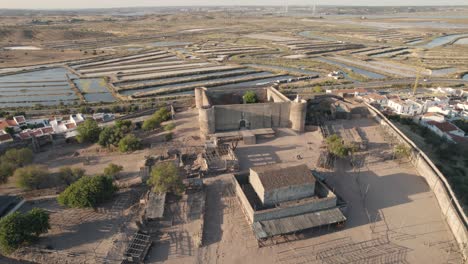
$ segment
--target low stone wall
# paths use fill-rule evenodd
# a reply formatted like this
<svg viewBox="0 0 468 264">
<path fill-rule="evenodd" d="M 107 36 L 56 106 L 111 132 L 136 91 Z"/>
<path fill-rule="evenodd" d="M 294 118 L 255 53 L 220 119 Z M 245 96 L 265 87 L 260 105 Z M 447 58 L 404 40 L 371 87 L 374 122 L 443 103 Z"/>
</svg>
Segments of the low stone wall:
<svg viewBox="0 0 468 264">
<path fill-rule="evenodd" d="M 424 178 L 434 193 L 443 214 L 456 240 L 466 261 L 468 258 L 468 223 L 467 218 L 460 204 L 445 177 L 432 162 L 423 151 L 422 151 L 407 137 L 378 110 L 372 106 L 366 103 L 372 117 L 387 131 L 395 136 L 402 143 L 410 147 L 412 151 L 410 159 L 420 175 Z"/>
<path fill-rule="evenodd" d="M 243 191 L 239 182 L 236 178 L 236 177 L 247 177 L 248 179 L 248 173 L 247 176 L 245 175 L 236 175 L 232 177 L 232 183 L 234 187 L 236 195 L 239 200 L 241 204 L 241 207 L 248 219 L 250 223 L 253 223 L 254 217 L 254 210 L 251 205 Z"/>
<path fill-rule="evenodd" d="M 335 208 L 337 205 L 337 197 L 321 183 L 317 182 L 323 190 L 319 191 L 327 197 L 307 200 L 303 200 L 302 202 L 289 204 L 284 204 L 284 207 L 280 207 L 256 211 L 255 211 L 244 192 L 239 181 L 248 181 L 248 173 L 237 174 L 232 177 L 232 180 L 236 195 L 240 202 L 242 208 L 250 223 L 275 219 L 297 215 L 308 213 L 325 209 Z"/>
</svg>

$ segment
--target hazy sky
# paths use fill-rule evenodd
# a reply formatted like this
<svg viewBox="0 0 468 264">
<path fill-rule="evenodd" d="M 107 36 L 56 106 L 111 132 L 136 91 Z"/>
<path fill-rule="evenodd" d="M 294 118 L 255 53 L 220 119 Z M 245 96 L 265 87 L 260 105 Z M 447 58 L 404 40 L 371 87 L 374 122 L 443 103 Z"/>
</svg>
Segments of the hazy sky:
<svg viewBox="0 0 468 264">
<path fill-rule="evenodd" d="M 114 7 L 147 6 L 167 6 L 190 5 L 284 5 L 287 3 L 291 5 L 311 5 L 315 2 L 316 4 L 339 5 L 468 5 L 468 0 L 414 0 L 410 1 L 404 0 L 382 0 L 378 1 L 372 0 L 291 0 L 204 0 L 76 0 L 72 1 L 62 0 L 0 0 L 0 8 L 44 9 L 54 8 L 91 8 Z"/>
</svg>

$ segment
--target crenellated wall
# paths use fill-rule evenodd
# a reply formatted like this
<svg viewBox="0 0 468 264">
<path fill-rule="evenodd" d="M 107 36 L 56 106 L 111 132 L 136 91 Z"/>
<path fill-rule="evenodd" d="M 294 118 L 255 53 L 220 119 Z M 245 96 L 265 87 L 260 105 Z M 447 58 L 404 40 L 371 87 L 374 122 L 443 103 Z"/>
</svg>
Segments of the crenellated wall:
<svg viewBox="0 0 468 264">
<path fill-rule="evenodd" d="M 196 106 L 199 111 L 199 118 L 201 135 L 206 138 L 210 134 L 220 131 L 228 131 L 239 130 L 242 122 L 247 129 L 272 128 L 279 127 L 289 127 L 298 132 L 302 132 L 305 130 L 306 106 L 306 100 L 299 100 L 292 101 L 273 87 L 268 87 L 260 92 L 266 94 L 266 102 L 251 104 L 237 104 L 213 105 L 206 88 L 195 88 L 195 102 Z"/>
</svg>

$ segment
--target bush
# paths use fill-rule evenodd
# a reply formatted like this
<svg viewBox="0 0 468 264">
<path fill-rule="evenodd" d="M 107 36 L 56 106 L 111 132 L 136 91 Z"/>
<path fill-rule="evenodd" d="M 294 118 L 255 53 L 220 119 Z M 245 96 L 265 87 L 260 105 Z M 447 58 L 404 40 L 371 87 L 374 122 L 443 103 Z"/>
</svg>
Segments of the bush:
<svg viewBox="0 0 468 264">
<path fill-rule="evenodd" d="M 38 238 L 40 234 L 45 233 L 50 228 L 49 221 L 49 216 L 47 212 L 41 209 L 34 208 L 30 212 L 23 214 L 19 212 L 15 212 L 5 217 L 0 220 L 0 249 L 3 254 L 9 254 L 24 244 L 32 243 L 34 241 Z"/>
<path fill-rule="evenodd" d="M 173 133 L 169 133 L 165 134 L 165 141 L 171 141 L 173 138 Z"/>
<path fill-rule="evenodd" d="M 251 103 L 256 103 L 257 101 L 257 97 L 255 92 L 251 91 L 248 91 L 244 93 L 243 97 L 244 103 L 248 104 Z"/>
<path fill-rule="evenodd" d="M 113 195 L 117 189 L 113 184 L 112 179 L 109 177 L 101 175 L 102 176 L 88 177 L 84 177 L 80 179 L 72 184 L 63 192 L 57 197 L 58 203 L 64 206 L 77 208 L 94 207 L 99 204 L 110 199 Z"/>
<path fill-rule="evenodd" d="M 324 92 L 324 91 L 322 87 L 317 85 L 316 87 L 315 85 L 312 89 L 313 92 L 316 93 L 320 93 Z"/>
<path fill-rule="evenodd" d="M 335 135 L 328 136 L 326 139 L 327 146 L 330 153 L 334 154 L 336 156 L 341 158 L 346 157 L 349 153 L 349 148 L 348 148 L 343 144 L 342 140 L 339 136 L 335 134 Z"/>
<path fill-rule="evenodd" d="M 119 141 L 118 145 L 119 151 L 124 152 L 128 152 L 137 150 L 141 148 L 141 142 L 136 136 L 132 134 L 129 134 L 127 135 Z"/>
<path fill-rule="evenodd" d="M 20 167 L 31 164 L 33 160 L 33 152 L 28 148 L 22 148 L 20 149 L 10 149 L 7 151 L 5 153 L 0 159 L 0 162 L 4 163 L 9 163 L 14 164 L 19 167 Z"/>
<path fill-rule="evenodd" d="M 118 165 L 111 163 L 104 169 L 104 175 L 109 177 L 114 178 L 123 170 L 123 166 Z"/>
<path fill-rule="evenodd" d="M 154 118 L 149 118 L 143 122 L 142 129 L 146 131 L 150 131 L 155 129 L 159 127 L 160 126 L 160 122 Z"/>
<path fill-rule="evenodd" d="M 411 152 L 410 148 L 408 147 L 404 144 L 397 144 L 399 145 L 395 146 L 394 152 L 396 157 L 399 158 L 408 158 L 410 156 L 410 152 Z"/>
<path fill-rule="evenodd" d="M 159 193 L 172 192 L 176 194 L 181 194 L 184 190 L 184 185 L 180 176 L 178 167 L 172 162 L 163 162 L 165 163 L 160 163 L 153 167 L 150 178 L 147 182 L 148 185 L 152 186 L 154 192 Z"/>
<path fill-rule="evenodd" d="M 97 121 L 90 119 L 86 119 L 82 124 L 78 125 L 78 126 L 77 130 L 78 134 L 76 138 L 79 143 L 89 142 L 90 143 L 94 143 L 98 141 L 99 139 L 100 134 L 101 130 L 98 125 Z"/>
<path fill-rule="evenodd" d="M 39 189 L 47 180 L 49 173 L 45 166 L 37 165 L 31 165 L 18 169 L 14 172 L 14 176 L 17 180 L 17 186 L 25 190 Z"/>
<path fill-rule="evenodd" d="M 144 121 L 142 128 L 147 131 L 153 130 L 159 127 L 161 123 L 170 119 L 171 115 L 171 113 L 165 108 L 167 107 L 163 107 L 158 110 L 148 119 Z"/>
<path fill-rule="evenodd" d="M 81 168 L 74 168 L 66 167 L 62 167 L 60 170 L 59 174 L 59 178 L 63 184 L 67 185 L 68 186 L 75 182 L 81 178 L 85 175 L 85 170 Z"/>
<path fill-rule="evenodd" d="M 6 183 L 9 177 L 13 175 L 14 171 L 16 170 L 16 166 L 12 163 L 5 162 L 1 162 L 0 165 L 0 183 Z"/>
<path fill-rule="evenodd" d="M 161 122 L 167 121 L 171 118 L 171 114 L 167 109 L 166 107 L 163 107 L 161 108 L 153 114 L 153 117 L 160 121 Z"/>
<path fill-rule="evenodd" d="M 174 129 L 176 127 L 174 123 L 172 123 L 165 125 L 164 128 L 165 131 L 170 131 Z"/>
<path fill-rule="evenodd" d="M 122 138 L 124 138 L 127 134 L 131 132 L 133 128 L 133 125 L 131 121 L 117 121 L 115 126 L 109 127 L 104 128 L 101 133 L 100 133 L 98 142 L 99 144 L 100 145 L 104 147 L 117 146 Z"/>
</svg>

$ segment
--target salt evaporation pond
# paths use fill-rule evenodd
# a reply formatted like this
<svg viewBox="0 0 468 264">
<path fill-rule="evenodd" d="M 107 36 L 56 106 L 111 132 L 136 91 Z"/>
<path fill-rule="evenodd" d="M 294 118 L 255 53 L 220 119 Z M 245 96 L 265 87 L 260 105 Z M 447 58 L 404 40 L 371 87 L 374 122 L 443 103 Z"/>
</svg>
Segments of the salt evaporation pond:
<svg viewBox="0 0 468 264">
<path fill-rule="evenodd" d="M 456 34 L 452 35 L 448 35 L 439 37 L 434 39 L 428 43 L 422 46 L 428 48 L 432 48 L 440 46 L 447 44 L 456 39 L 462 37 L 468 37 L 468 34 Z"/>
<path fill-rule="evenodd" d="M 180 83 L 171 84 L 167 85 L 163 85 L 151 87 L 139 89 L 129 90 L 127 90 L 120 92 L 123 95 L 131 95 L 138 92 L 148 92 L 161 89 L 172 88 L 180 87 L 182 86 L 197 85 L 204 86 L 202 85 L 206 83 L 211 81 L 209 80 L 205 80 L 201 81 L 197 81 Z M 220 82 L 223 81 L 230 81 L 234 80 L 247 78 L 252 77 L 260 77 L 265 76 L 265 78 L 270 77 L 272 74 L 268 72 L 259 72 L 261 73 L 256 73 L 244 75 L 237 76 L 233 77 L 221 78 L 213 80 L 212 81 Z"/>
<path fill-rule="evenodd" d="M 341 67 L 350 69 L 354 72 L 362 75 L 372 79 L 382 79 L 386 78 L 385 76 L 377 73 L 372 72 L 353 66 L 348 65 L 343 63 L 330 60 L 323 58 L 316 58 L 316 60 L 324 62 L 329 64 L 333 64 Z"/>
<path fill-rule="evenodd" d="M 90 78 L 88 79 L 78 79 L 74 80 L 74 82 L 78 88 L 82 92 L 84 96 L 86 101 L 91 103 L 100 102 L 113 102 L 116 100 L 107 88 L 106 82 L 104 78 Z"/>
<path fill-rule="evenodd" d="M 71 74 L 64 68 L 53 68 L 51 69 L 41 70 L 15 74 L 0 77 L 0 107 L 31 106 L 36 104 L 47 105 L 56 105 L 62 102 L 66 104 L 70 104 L 76 102 L 78 98 L 68 83 L 67 76 L 76 77 L 75 75 Z"/>
</svg>

